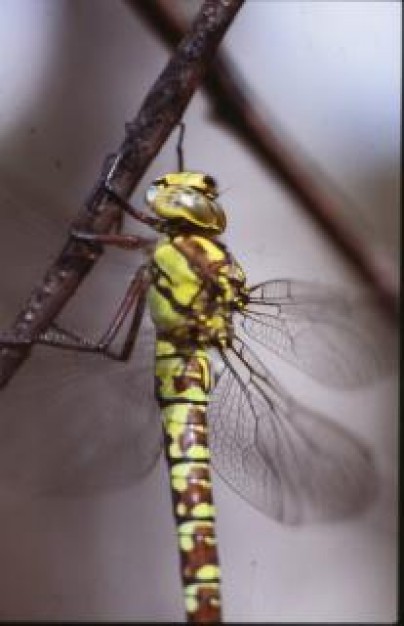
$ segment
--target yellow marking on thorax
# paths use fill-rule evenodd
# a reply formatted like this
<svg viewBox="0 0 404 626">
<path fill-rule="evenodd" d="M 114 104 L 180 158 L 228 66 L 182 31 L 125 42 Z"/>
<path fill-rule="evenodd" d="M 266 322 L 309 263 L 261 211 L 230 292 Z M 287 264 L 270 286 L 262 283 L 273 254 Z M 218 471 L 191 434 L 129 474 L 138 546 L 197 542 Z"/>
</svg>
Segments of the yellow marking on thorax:
<svg viewBox="0 0 404 626">
<path fill-rule="evenodd" d="M 218 262 L 223 261 L 226 257 L 224 250 L 213 240 L 202 236 L 196 235 L 192 235 L 188 237 L 188 238 L 202 248 L 206 254 L 206 258 L 210 261 L 214 262 Z M 186 237 L 179 235 L 174 241 L 182 242 Z"/>
<path fill-rule="evenodd" d="M 209 357 L 206 349 L 199 347 L 198 348 L 194 347 L 191 348 L 182 346 L 180 350 L 178 348 L 175 342 L 168 339 L 162 339 L 158 338 L 156 342 L 156 357 L 163 356 L 168 356 L 173 355 L 173 359 L 180 351 L 180 355 L 184 355 L 187 357 L 191 356 L 195 357 L 199 359 L 208 359 Z M 182 359 L 182 356 L 177 357 Z"/>
<path fill-rule="evenodd" d="M 174 343 L 168 340 L 164 339 L 158 339 L 156 342 L 156 357 L 161 356 L 167 356 L 175 354 L 177 351 L 177 349 Z"/>
<path fill-rule="evenodd" d="M 197 274 L 191 269 L 185 257 L 173 246 L 171 242 L 164 241 L 157 246 L 154 255 L 154 260 L 158 266 L 165 274 L 169 276 L 169 280 L 163 277 L 160 279 L 163 286 L 168 288 L 172 293 L 176 301 L 182 305 L 188 306 L 200 289 L 201 281 Z"/>
<path fill-rule="evenodd" d="M 153 284 L 149 288 L 147 297 L 149 309 L 154 323 L 156 327 L 162 329 L 176 328 L 184 322 L 184 316 L 174 309 L 169 299 L 160 293 Z"/>
</svg>

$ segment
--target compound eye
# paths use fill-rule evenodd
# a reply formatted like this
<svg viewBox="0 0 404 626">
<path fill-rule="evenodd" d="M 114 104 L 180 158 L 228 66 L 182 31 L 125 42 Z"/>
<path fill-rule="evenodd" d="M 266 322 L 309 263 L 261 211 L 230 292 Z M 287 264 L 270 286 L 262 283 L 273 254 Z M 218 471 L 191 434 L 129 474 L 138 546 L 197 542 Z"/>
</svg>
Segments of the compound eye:
<svg viewBox="0 0 404 626">
<path fill-rule="evenodd" d="M 217 185 L 216 180 L 212 177 L 209 175 L 205 175 L 203 179 L 203 181 L 205 185 L 214 189 L 216 189 Z"/>
<path fill-rule="evenodd" d="M 183 191 L 181 194 L 181 202 L 185 207 L 189 208 L 193 208 L 195 204 L 195 195 L 193 192 L 187 191 Z"/>
<path fill-rule="evenodd" d="M 158 188 L 153 183 L 147 190 L 145 196 L 146 203 L 152 206 L 156 198 L 158 192 Z"/>
</svg>

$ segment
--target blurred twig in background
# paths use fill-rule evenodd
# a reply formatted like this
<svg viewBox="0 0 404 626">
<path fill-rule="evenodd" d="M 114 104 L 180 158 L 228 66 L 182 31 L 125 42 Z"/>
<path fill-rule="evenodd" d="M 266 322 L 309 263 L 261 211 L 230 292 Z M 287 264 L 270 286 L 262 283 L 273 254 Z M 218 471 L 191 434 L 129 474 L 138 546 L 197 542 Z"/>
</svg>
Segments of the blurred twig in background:
<svg viewBox="0 0 404 626">
<path fill-rule="evenodd" d="M 119 209 L 109 199 L 104 186 L 107 175 L 113 182 L 114 188 L 118 194 L 125 198 L 129 197 L 150 163 L 180 119 L 192 96 L 200 84 L 209 64 L 213 60 L 217 48 L 244 0 L 206 0 L 196 18 L 147 96 L 136 118 L 126 126 L 126 137 L 114 155 L 106 159 L 103 170 L 90 196 L 72 224 L 75 229 L 106 233 L 117 220 Z M 69 239 L 56 260 L 48 270 L 41 284 L 34 289 L 25 305 L 16 318 L 10 334 L 23 340 L 30 340 L 46 329 L 74 293 L 101 253 Z M 29 353 L 29 347 L 0 348 L 0 386 L 5 384 Z"/>
<path fill-rule="evenodd" d="M 286 138 L 276 122 L 268 117 L 264 120 L 250 96 L 249 91 L 227 56 L 221 51 L 217 56 L 206 77 L 204 86 L 212 102 L 215 116 L 246 143 L 270 170 L 276 172 L 280 178 L 297 197 L 301 201 L 301 205 L 321 226 L 334 244 L 374 288 L 386 310 L 395 315 L 398 308 L 399 291 L 398 282 L 398 272 L 388 254 L 380 246 L 376 249 L 363 233 L 345 218 L 340 202 L 320 187 L 311 171 L 304 165 L 305 157 L 299 146 L 299 157 L 292 142 Z M 187 23 L 172 0 L 125 0 L 127 4 L 145 19 L 169 46 L 174 46 L 186 31 Z M 320 178 L 322 174 L 316 166 L 316 177 Z"/>
</svg>

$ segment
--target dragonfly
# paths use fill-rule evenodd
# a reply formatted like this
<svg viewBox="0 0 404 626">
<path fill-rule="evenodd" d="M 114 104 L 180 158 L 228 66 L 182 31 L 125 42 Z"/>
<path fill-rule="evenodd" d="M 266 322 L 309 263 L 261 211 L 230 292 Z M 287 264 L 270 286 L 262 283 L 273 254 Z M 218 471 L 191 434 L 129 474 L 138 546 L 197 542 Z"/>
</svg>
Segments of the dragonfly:
<svg viewBox="0 0 404 626">
<path fill-rule="evenodd" d="M 56 485 L 52 477 L 38 476 L 38 482 L 49 483 L 49 491 L 67 491 L 80 471 L 80 489 L 85 492 L 109 481 L 114 485 L 144 476 L 155 464 L 163 448 L 168 463 L 186 618 L 189 623 L 218 623 L 222 621 L 221 583 L 211 473 L 212 466 L 241 497 L 266 515 L 282 523 L 295 524 L 339 519 L 362 511 L 374 498 L 376 472 L 371 452 L 363 442 L 346 429 L 296 400 L 269 370 L 257 352 L 266 349 L 326 385 L 346 389 L 373 382 L 390 369 L 389 351 L 380 351 L 380 334 L 371 327 L 372 309 L 365 300 L 348 296 L 328 286 L 286 278 L 267 280 L 249 287 L 244 270 L 220 238 L 226 227 L 226 213 L 218 201 L 220 193 L 216 180 L 205 172 L 182 170 L 156 178 L 146 191 L 147 212 L 138 210 L 117 194 L 107 178 L 104 191 L 128 215 L 150 228 L 158 237 L 145 237 L 120 232 L 105 234 L 72 230 L 71 234 L 83 247 L 83 253 L 109 246 L 140 252 L 143 257 L 106 331 L 96 341 L 56 323 L 32 340 L 33 344 L 59 348 L 76 357 L 62 371 L 72 413 L 85 404 L 86 408 L 73 423 L 78 426 L 60 452 L 47 451 L 52 465 L 73 458 Z M 52 420 L 61 402 L 57 384 L 61 371 L 48 354 L 48 380 L 31 376 L 31 392 L 41 406 L 42 427 Z M 10 422 L 21 418 L 18 398 L 8 388 L 0 400 L 11 411 Z M 83 434 L 95 422 L 107 447 L 94 441 L 82 446 Z M 125 422 L 125 436 L 117 440 L 115 416 L 121 419 L 123 409 L 135 418 Z M 5 332 L 0 334 L 0 349 L 21 345 L 22 339 Z M 93 457 L 104 450 L 103 471 L 91 472 Z M 12 466 L 6 450 L 0 463 L 0 470 Z M 118 350 L 113 346 L 124 329 L 124 337 Z"/>
</svg>

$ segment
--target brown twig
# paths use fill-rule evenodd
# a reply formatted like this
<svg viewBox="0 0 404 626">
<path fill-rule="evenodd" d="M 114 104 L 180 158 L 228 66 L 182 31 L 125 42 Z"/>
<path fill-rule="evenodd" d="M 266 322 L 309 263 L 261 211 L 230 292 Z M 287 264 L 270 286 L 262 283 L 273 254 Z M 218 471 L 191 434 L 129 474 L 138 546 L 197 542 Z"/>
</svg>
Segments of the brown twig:
<svg viewBox="0 0 404 626">
<path fill-rule="evenodd" d="M 272 173 L 274 169 L 282 181 L 295 193 L 301 204 L 324 230 L 334 244 L 374 288 L 379 295 L 382 303 L 389 312 L 396 315 L 399 296 L 397 273 L 391 260 L 381 249 L 375 250 L 371 243 L 345 217 L 339 202 L 330 194 L 325 193 L 309 170 L 303 164 L 305 159 L 301 149 L 297 158 L 296 150 L 287 139 L 284 132 L 280 133 L 278 124 L 273 121 L 264 120 L 248 94 L 248 88 L 237 74 L 230 60 L 222 52 L 216 56 L 215 63 L 209 70 L 205 83 L 205 88 L 212 101 L 216 117 L 227 124 L 255 153 Z M 186 28 L 186 21 L 175 9 L 175 4 L 170 0 L 125 0 L 128 5 L 140 13 L 168 45 L 174 46 Z M 316 177 L 320 179 L 322 175 L 317 166 Z"/>
<path fill-rule="evenodd" d="M 118 194 L 125 198 L 129 197 L 149 164 L 180 119 L 193 94 L 198 87 L 226 31 L 245 0 L 206 0 L 192 25 L 147 96 L 136 118 L 126 126 L 126 136 L 116 153 L 107 159 L 98 181 L 88 199 L 71 226 L 78 230 L 90 229 L 96 232 L 108 232 L 118 217 L 118 209 L 108 198 L 104 186 L 106 178 L 113 182 L 114 188 Z M 47 272 L 41 284 L 34 289 L 11 329 L 10 334 L 24 340 L 30 340 L 45 330 L 74 293 L 101 253 L 70 238 L 56 260 Z M 0 386 L 4 385 L 29 353 L 29 347 L 0 348 Z"/>
</svg>

